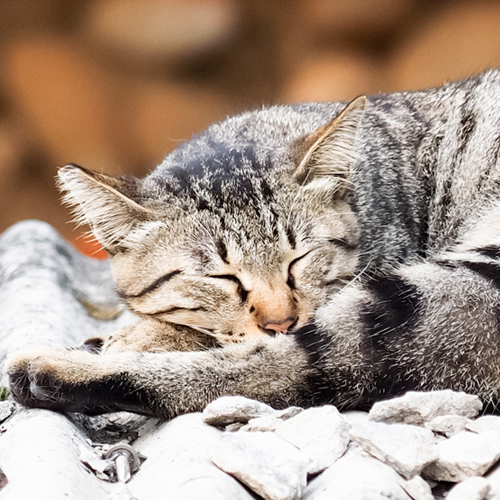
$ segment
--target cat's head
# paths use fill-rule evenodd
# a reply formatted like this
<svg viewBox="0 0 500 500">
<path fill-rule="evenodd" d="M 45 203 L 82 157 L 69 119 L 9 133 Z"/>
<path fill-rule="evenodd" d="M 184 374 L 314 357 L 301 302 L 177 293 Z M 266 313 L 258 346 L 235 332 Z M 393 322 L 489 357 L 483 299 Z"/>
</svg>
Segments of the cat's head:
<svg viewBox="0 0 500 500">
<path fill-rule="evenodd" d="M 366 99 L 361 97 L 349 104 L 338 116 L 319 127 L 313 127 L 302 111 L 278 107 L 238 116 L 213 126 L 176 150 L 151 174 L 143 180 L 130 177 L 115 178 L 71 164 L 59 170 L 59 182 L 66 195 L 64 200 L 75 209 L 76 219 L 90 225 L 95 236 L 109 253 L 118 292 L 133 312 L 167 322 L 190 326 L 215 337 L 223 344 L 258 335 L 272 335 L 297 329 L 307 322 L 315 310 L 352 278 L 357 262 L 358 229 L 354 215 L 345 200 L 349 187 L 349 170 L 356 160 L 355 147 L 356 134 L 363 115 Z"/>
</svg>

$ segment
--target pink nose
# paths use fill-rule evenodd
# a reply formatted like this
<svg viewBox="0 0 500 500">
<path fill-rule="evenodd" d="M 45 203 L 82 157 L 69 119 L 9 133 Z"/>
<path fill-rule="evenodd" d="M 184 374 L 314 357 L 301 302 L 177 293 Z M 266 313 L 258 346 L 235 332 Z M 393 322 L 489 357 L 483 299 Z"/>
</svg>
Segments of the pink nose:
<svg viewBox="0 0 500 500">
<path fill-rule="evenodd" d="M 261 327 L 267 330 L 271 330 L 276 332 L 277 333 L 283 333 L 287 331 L 296 321 L 295 319 L 290 318 L 280 323 L 267 323 Z"/>
</svg>

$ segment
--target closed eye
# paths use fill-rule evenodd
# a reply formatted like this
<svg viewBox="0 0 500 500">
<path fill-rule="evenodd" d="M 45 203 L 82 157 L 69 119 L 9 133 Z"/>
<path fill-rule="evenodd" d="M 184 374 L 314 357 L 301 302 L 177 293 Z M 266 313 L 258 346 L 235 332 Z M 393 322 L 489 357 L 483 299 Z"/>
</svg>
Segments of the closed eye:
<svg viewBox="0 0 500 500">
<path fill-rule="evenodd" d="M 248 295 L 249 292 L 245 289 L 242 283 L 236 276 L 232 275 L 211 275 L 208 277 L 212 278 L 228 280 L 234 282 L 237 286 L 237 290 L 239 297 L 242 302 L 246 302 Z"/>
<path fill-rule="evenodd" d="M 144 296 L 158 289 L 162 285 L 170 280 L 183 272 L 180 270 L 175 270 L 160 277 L 152 283 L 143 289 L 139 292 L 134 294 L 128 294 L 120 290 L 117 290 L 118 295 L 125 300 L 135 298 L 139 298 Z"/>
<path fill-rule="evenodd" d="M 295 278 L 292 271 L 293 266 L 299 261 L 305 257 L 314 250 L 312 249 L 310 250 L 304 254 L 296 258 L 291 261 L 288 267 L 287 284 L 291 290 L 296 288 Z"/>
<path fill-rule="evenodd" d="M 357 245 L 349 243 L 346 239 L 342 238 L 332 238 L 334 239 L 329 239 L 328 242 L 333 244 L 341 248 L 348 250 L 353 250 L 357 248 Z"/>
</svg>

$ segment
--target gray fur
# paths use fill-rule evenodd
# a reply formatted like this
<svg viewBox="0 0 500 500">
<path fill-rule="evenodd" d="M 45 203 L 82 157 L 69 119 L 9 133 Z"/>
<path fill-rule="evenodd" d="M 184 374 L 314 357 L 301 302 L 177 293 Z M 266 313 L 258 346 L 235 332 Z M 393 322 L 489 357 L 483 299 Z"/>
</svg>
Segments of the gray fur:
<svg viewBox="0 0 500 500">
<path fill-rule="evenodd" d="M 69 202 L 110 252 L 117 288 L 129 307 L 144 318 L 135 331 L 119 334 L 100 356 L 75 351 L 20 355 L 10 364 L 11 385 L 17 398 L 28 406 L 91 410 L 128 409 L 167 417 L 200 409 L 218 396 L 239 394 L 279 406 L 333 403 L 343 407 L 365 407 L 378 399 L 413 389 L 427 390 L 449 388 L 477 393 L 495 408 L 500 394 L 499 334 L 500 300 L 500 101 L 500 72 L 493 70 L 470 79 L 429 90 L 376 96 L 351 103 L 320 103 L 273 107 L 243 114 L 214 125 L 173 152 L 144 181 L 111 179 L 69 166 L 59 174 Z M 199 331 L 216 340 L 222 348 L 207 345 L 199 352 L 133 352 L 177 349 L 176 345 L 199 346 Z M 197 331 L 193 341 L 171 342 L 172 332 L 189 337 L 191 328 Z"/>
</svg>

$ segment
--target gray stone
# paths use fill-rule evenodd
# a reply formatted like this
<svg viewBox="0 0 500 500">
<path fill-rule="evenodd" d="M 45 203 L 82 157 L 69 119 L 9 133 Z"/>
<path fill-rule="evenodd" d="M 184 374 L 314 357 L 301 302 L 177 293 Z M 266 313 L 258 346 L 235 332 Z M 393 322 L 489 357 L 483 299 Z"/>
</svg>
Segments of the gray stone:
<svg viewBox="0 0 500 500">
<path fill-rule="evenodd" d="M 368 412 L 358 411 L 349 411 L 347 412 L 343 412 L 342 415 L 347 422 L 350 428 L 358 424 L 363 424 L 369 421 L 369 416 Z"/>
<path fill-rule="evenodd" d="M 486 479 L 482 477 L 472 477 L 458 484 L 452 488 L 446 497 L 446 500 L 485 500 L 491 489 L 490 485 Z"/>
<path fill-rule="evenodd" d="M 241 428 L 242 431 L 257 432 L 274 432 L 277 428 L 283 421 L 278 417 L 274 415 L 268 415 L 262 417 L 250 419 L 246 425 L 238 424 L 243 426 Z"/>
<path fill-rule="evenodd" d="M 88 454 L 93 453 L 92 449 L 70 421 L 64 415 L 44 410 L 24 410 L 14 415 L 3 424 L 4 431 L 0 436 L 0 464 L 10 480 L 1 493 L 2 500 L 16 500 L 36 498 L 38 500 L 50 500 L 67 498 L 78 499 L 82 498 L 81 491 L 85 492 L 85 498 L 108 498 L 115 486 L 99 480 L 80 462 L 82 450 L 86 449 Z"/>
<path fill-rule="evenodd" d="M 211 459 L 212 450 L 217 446 L 220 438 L 225 435 L 233 436 L 233 433 L 227 433 L 202 422 L 201 413 L 194 413 L 178 417 L 157 427 L 154 432 L 146 434 L 133 443 L 133 447 L 142 455 L 147 457 L 138 471 L 127 485 L 133 497 L 142 500 L 157 500 L 161 498 L 180 500 L 204 500 L 208 499 L 227 500 L 254 500 L 254 496 L 234 478 L 222 471 L 214 465 Z"/>
<path fill-rule="evenodd" d="M 8 479 L 6 475 L 0 467 L 0 492 L 8 483 Z"/>
<path fill-rule="evenodd" d="M 368 421 L 365 425 L 354 425 L 350 430 L 351 437 L 362 449 L 393 468 L 408 480 L 419 474 L 428 465 L 437 459 L 437 451 L 433 433 L 429 430 L 416 426 L 400 424 L 388 424 Z"/>
<path fill-rule="evenodd" d="M 500 500 L 500 462 L 498 462 L 484 475 L 485 479 L 487 479 L 488 483 L 491 487 L 491 489 L 487 497 L 488 499 Z"/>
<path fill-rule="evenodd" d="M 429 422 L 424 423 L 426 428 L 438 434 L 448 437 L 450 437 L 464 430 L 470 422 L 474 422 L 467 417 L 456 415 L 445 415 L 436 417 Z"/>
<path fill-rule="evenodd" d="M 473 432 L 477 433 L 490 432 L 494 432 L 500 435 L 500 416 L 486 415 L 471 421 L 466 424 L 466 429 Z"/>
<path fill-rule="evenodd" d="M 10 401 L 1 401 L 0 404 L 0 423 L 2 423 L 3 422 L 13 414 L 15 410 L 17 405 L 14 402 Z"/>
<path fill-rule="evenodd" d="M 349 426 L 335 407 L 330 405 L 305 410 L 294 417 L 283 422 L 276 427 L 276 433 L 281 437 L 295 446 L 307 455 L 310 459 L 311 464 L 308 474 L 315 474 L 332 465 L 346 450 L 349 443 Z"/>
<path fill-rule="evenodd" d="M 475 417 L 482 408 L 482 403 L 478 397 L 461 392 L 456 392 L 449 390 L 441 390 L 443 391 L 421 392 L 408 392 L 404 396 L 381 402 L 375 403 L 369 413 L 369 419 L 376 421 L 390 423 L 404 423 L 416 425 L 422 425 L 426 422 L 429 422 L 436 417 L 446 415 L 457 415 L 471 418 Z"/>
<path fill-rule="evenodd" d="M 292 406 L 282 410 L 275 410 L 274 415 L 279 419 L 284 421 L 296 416 L 304 410 L 303 408 L 294 406 Z"/>
<path fill-rule="evenodd" d="M 224 434 L 218 444 L 213 450 L 211 456 L 214 463 L 221 469 L 237 478 L 255 492 L 266 500 L 296 500 L 300 499 L 306 486 L 309 461 L 305 455 L 292 445 L 271 432 L 240 432 Z"/>
<path fill-rule="evenodd" d="M 464 431 L 448 439 L 444 440 L 437 444 L 438 460 L 426 467 L 422 474 L 424 477 L 441 481 L 458 482 L 466 480 L 470 477 L 483 475 L 500 457 L 500 436 L 492 432 L 488 432 L 480 434 Z"/>
<path fill-rule="evenodd" d="M 416 476 L 410 480 L 403 482 L 402 485 L 403 489 L 410 495 L 413 500 L 435 500 L 430 486 L 421 476 Z"/>
<path fill-rule="evenodd" d="M 285 421 L 297 415 L 303 411 L 303 409 L 298 407 L 290 407 L 286 409 L 275 411 L 271 414 L 265 415 L 261 417 L 250 419 L 247 424 L 241 427 L 241 430 L 246 431 L 274 431 Z"/>
<path fill-rule="evenodd" d="M 310 481 L 304 493 L 303 500 L 330 500 L 334 499 L 345 500 L 412 500 L 402 486 L 403 479 L 395 470 L 364 452 L 356 444 L 351 444 L 346 453 L 329 468 Z"/>
<path fill-rule="evenodd" d="M 99 443 L 115 443 L 122 440 L 133 441 L 145 433 L 153 429 L 158 424 L 159 419 L 148 417 L 124 411 L 97 415 L 87 415 L 80 413 L 68 413 L 67 416 L 78 427 L 83 430 L 88 437 L 93 441 Z"/>
<path fill-rule="evenodd" d="M 223 426 L 234 423 L 242 423 L 246 424 L 251 419 L 262 416 L 274 414 L 275 410 L 271 407 L 258 401 L 239 396 L 224 396 L 214 401 L 208 405 L 203 412 L 203 421 L 208 424 L 218 426 Z"/>
</svg>

